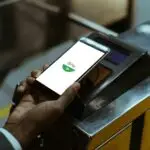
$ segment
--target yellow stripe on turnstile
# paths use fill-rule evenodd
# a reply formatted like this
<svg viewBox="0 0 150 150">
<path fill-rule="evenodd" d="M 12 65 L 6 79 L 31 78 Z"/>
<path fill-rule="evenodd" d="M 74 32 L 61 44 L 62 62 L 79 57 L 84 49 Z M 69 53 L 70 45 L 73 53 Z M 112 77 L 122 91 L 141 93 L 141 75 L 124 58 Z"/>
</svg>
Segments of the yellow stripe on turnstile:
<svg viewBox="0 0 150 150">
<path fill-rule="evenodd" d="M 11 109 L 11 104 L 5 107 L 1 108 L 0 109 L 0 119 L 5 118 L 9 115 L 10 107 Z"/>
</svg>

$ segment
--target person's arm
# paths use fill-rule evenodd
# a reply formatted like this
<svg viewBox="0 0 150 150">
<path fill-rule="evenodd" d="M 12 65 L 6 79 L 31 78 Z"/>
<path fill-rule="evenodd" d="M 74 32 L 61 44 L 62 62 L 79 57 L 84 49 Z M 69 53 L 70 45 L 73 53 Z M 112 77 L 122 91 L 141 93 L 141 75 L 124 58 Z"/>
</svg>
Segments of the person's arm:
<svg viewBox="0 0 150 150">
<path fill-rule="evenodd" d="M 9 132 L 5 129 L 4 128 L 0 128 L 0 149 L 3 150 L 22 150 L 22 148 L 20 144 L 16 138 Z"/>
<path fill-rule="evenodd" d="M 20 92 L 24 93 L 19 103 L 16 108 L 12 109 L 12 111 L 9 116 L 7 121 L 3 128 L 4 130 L 1 129 L 1 132 L 2 140 L 5 140 L 5 144 L 9 146 L 8 150 L 12 147 L 15 150 L 16 146 L 22 145 L 16 150 L 20 150 L 22 146 L 22 148 L 27 147 L 34 138 L 39 134 L 45 130 L 46 130 L 46 127 L 51 125 L 63 114 L 64 110 L 73 100 L 80 88 L 80 84 L 79 83 L 75 83 L 69 88 L 68 88 L 60 98 L 56 100 L 51 100 L 50 95 L 47 96 L 42 94 L 40 91 L 35 91 L 31 85 L 29 84 L 33 84 L 35 80 L 41 73 L 45 68 L 42 71 L 40 70 L 35 71 L 31 73 L 31 77 L 29 77 L 19 85 L 17 91 Z M 0 150 L 7 150 L 7 148 L 3 148 L 2 142 L 0 145 Z M 14 146 L 12 140 L 16 139 L 16 143 Z M 11 137 L 5 135 L 10 132 Z M 4 132 L 6 131 L 7 133 Z"/>
</svg>

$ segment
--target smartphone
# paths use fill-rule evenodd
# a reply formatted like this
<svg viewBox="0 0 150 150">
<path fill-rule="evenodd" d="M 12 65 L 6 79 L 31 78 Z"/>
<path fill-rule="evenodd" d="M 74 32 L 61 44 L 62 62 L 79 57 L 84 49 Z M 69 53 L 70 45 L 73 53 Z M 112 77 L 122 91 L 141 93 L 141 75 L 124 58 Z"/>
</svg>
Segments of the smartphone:
<svg viewBox="0 0 150 150">
<path fill-rule="evenodd" d="M 48 69 L 41 74 L 36 80 L 36 84 L 43 89 L 51 91 L 58 96 L 62 95 L 66 89 L 70 86 L 75 82 L 81 82 L 84 77 L 107 55 L 110 51 L 110 49 L 106 46 L 96 42 L 92 40 L 87 37 L 83 37 L 78 41 L 70 48 L 55 61 L 50 65 Z"/>
</svg>

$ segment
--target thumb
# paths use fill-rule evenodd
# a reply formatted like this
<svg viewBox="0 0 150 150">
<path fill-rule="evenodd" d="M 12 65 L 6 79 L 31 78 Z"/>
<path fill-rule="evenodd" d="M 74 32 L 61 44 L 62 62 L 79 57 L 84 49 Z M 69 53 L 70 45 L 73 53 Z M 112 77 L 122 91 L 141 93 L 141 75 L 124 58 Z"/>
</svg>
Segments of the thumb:
<svg viewBox="0 0 150 150">
<path fill-rule="evenodd" d="M 78 92 L 80 88 L 80 84 L 76 82 L 71 86 L 69 87 L 57 101 L 61 107 L 65 109 L 74 99 Z"/>
</svg>

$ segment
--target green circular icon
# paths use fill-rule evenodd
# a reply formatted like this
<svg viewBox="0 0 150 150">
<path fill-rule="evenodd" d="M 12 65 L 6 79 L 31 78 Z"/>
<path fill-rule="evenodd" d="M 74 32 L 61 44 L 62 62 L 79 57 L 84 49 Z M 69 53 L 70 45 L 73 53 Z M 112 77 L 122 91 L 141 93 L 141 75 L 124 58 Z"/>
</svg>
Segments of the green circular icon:
<svg viewBox="0 0 150 150">
<path fill-rule="evenodd" d="M 63 64 L 63 66 L 62 67 L 65 72 L 74 72 L 76 70 L 72 68 L 67 65 Z"/>
</svg>

